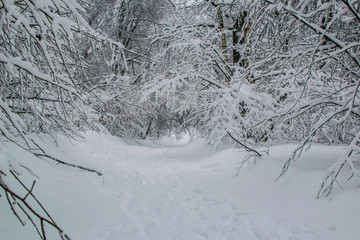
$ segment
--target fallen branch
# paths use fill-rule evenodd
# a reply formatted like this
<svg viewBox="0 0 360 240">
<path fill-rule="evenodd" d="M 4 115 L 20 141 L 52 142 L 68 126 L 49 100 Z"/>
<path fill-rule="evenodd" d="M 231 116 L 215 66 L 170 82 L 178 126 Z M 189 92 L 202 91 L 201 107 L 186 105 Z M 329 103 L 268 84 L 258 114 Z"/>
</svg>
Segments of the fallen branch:
<svg viewBox="0 0 360 240">
<path fill-rule="evenodd" d="M 59 164 L 60 164 L 76 168 L 86 171 L 95 173 L 99 176 L 102 176 L 102 173 L 96 170 L 84 167 L 76 164 L 70 163 L 65 162 L 54 157 L 50 156 L 46 154 L 43 154 L 33 153 L 35 156 L 40 157 L 45 157 L 58 163 Z"/>
</svg>

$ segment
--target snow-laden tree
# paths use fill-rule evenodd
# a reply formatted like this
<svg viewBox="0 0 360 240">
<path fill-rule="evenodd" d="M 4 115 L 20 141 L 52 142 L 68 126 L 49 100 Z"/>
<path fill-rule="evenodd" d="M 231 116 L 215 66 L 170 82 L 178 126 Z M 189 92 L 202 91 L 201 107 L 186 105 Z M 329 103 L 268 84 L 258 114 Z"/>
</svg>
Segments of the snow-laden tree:
<svg viewBox="0 0 360 240">
<path fill-rule="evenodd" d="M 171 113 L 186 113 L 186 122 L 191 124 L 212 144 L 219 146 L 233 140 L 231 136 L 246 145 L 262 141 L 278 142 L 297 141 L 301 142 L 284 166 L 281 176 L 286 172 L 291 162 L 296 160 L 305 148 L 315 142 L 331 144 L 348 144 L 346 154 L 330 168 L 321 185 L 318 196 L 330 193 L 342 169 L 350 168 L 350 179 L 359 180 L 359 172 L 356 166 L 356 159 L 359 152 L 359 58 L 359 41 L 360 7 L 358 1 L 205 1 L 178 1 L 175 6 L 175 20 L 154 37 L 154 42 L 162 44 L 158 54 L 153 56 L 155 60 L 147 69 L 147 73 L 143 79 L 145 96 L 156 104 L 166 105 Z"/>
<path fill-rule="evenodd" d="M 350 179 L 359 180 L 360 175 L 355 163 L 359 152 L 359 87 L 360 61 L 359 48 L 360 36 L 357 30 L 360 26 L 359 1 L 264 1 L 265 5 L 263 17 L 258 19 L 257 24 L 251 34 L 250 38 L 255 40 L 251 45 L 252 58 L 248 68 L 259 90 L 271 94 L 277 103 L 275 113 L 267 116 L 253 127 L 268 129 L 275 140 L 284 139 L 293 139 L 300 140 L 301 144 L 294 151 L 284 166 L 282 174 L 286 172 L 291 162 L 296 160 L 305 148 L 315 142 L 334 144 L 344 143 L 348 145 L 346 152 L 334 165 L 330 167 L 320 187 L 318 196 L 330 194 L 342 169 L 350 168 Z"/>
<path fill-rule="evenodd" d="M 70 137 L 76 136 L 77 129 L 91 127 L 91 112 L 87 111 L 88 77 L 85 70 L 88 66 L 84 59 L 79 43 L 89 41 L 100 48 L 105 48 L 115 51 L 120 51 L 123 47 L 121 43 L 111 41 L 91 28 L 83 17 L 84 9 L 81 5 L 87 4 L 73 0 L 21 0 L 17 1 L 9 0 L 0 0 L 0 7 L 0 137 L 1 141 L 8 141 L 38 156 L 57 161 L 57 163 L 66 164 L 66 162 L 49 156 L 46 151 L 37 140 L 39 138 L 34 134 L 46 134 L 52 136 L 60 134 Z M 12 211 L 24 225 L 23 216 L 29 219 L 42 239 L 46 239 L 45 225 L 49 225 L 58 230 L 62 239 L 69 239 L 51 217 L 32 192 L 35 182 L 32 186 L 22 180 L 21 169 L 31 171 L 31 166 L 20 166 L 15 163 L 8 163 L 2 161 L 0 167 L 0 187 L 8 201 Z"/>
<path fill-rule="evenodd" d="M 169 2 L 165 0 L 146 0 L 142 1 L 128 0 L 108 0 L 96 1 L 91 1 L 91 5 L 88 8 L 88 21 L 91 26 L 109 37 L 123 43 L 124 47 L 123 52 L 104 54 L 111 57 L 106 61 L 99 63 L 97 59 L 103 55 L 104 51 L 98 52 L 95 46 L 88 44 L 84 50 L 86 59 L 90 63 L 92 67 L 89 72 L 92 76 L 92 80 L 94 84 L 93 92 L 100 97 L 91 99 L 92 106 L 99 111 L 101 123 L 108 129 L 111 134 L 128 138 L 136 138 L 145 137 L 147 130 L 149 126 L 156 127 L 157 109 L 150 103 L 139 103 L 141 97 L 139 89 L 140 87 L 140 80 L 144 73 L 144 67 L 150 65 L 153 60 L 151 59 L 154 49 L 151 40 L 148 36 L 154 34 L 165 25 L 162 21 L 162 17 L 168 10 Z"/>
<path fill-rule="evenodd" d="M 162 7 L 166 1 L 162 0 L 144 0 L 140 1 L 130 0 L 91 0 L 88 9 L 88 22 L 91 27 L 101 32 L 110 38 L 122 43 L 127 57 L 127 63 L 124 62 L 122 54 L 115 54 L 112 60 L 114 63 L 111 70 L 115 74 L 123 75 L 129 72 L 137 75 L 139 62 L 143 61 L 143 58 L 149 50 L 149 39 L 146 38 L 151 32 L 156 31 L 157 27 L 162 25 L 158 22 L 161 20 L 164 11 Z M 103 65 L 95 66 L 97 70 L 104 71 L 103 69 L 107 69 L 105 61 Z M 93 51 L 93 49 L 88 50 Z"/>
<path fill-rule="evenodd" d="M 252 77 L 246 67 L 249 57 L 249 44 L 247 39 L 250 23 L 247 16 L 251 15 L 255 18 L 261 9 L 254 3 L 247 4 L 240 2 L 234 3 L 210 1 L 203 1 L 197 2 L 185 1 L 176 6 L 172 22 L 168 21 L 168 26 L 163 28 L 161 32 L 153 37 L 153 41 L 160 45 L 158 54 L 153 56 L 154 62 L 146 69 L 147 73 L 143 79 L 143 94 L 155 104 L 166 105 L 170 110 L 169 121 L 173 115 L 184 116 L 177 126 L 182 127 L 185 123 L 195 127 L 198 133 L 205 137 L 209 143 L 218 147 L 234 142 L 228 134 L 253 142 L 267 138 L 266 133 L 260 129 L 250 129 L 251 123 L 263 116 L 272 106 L 266 92 L 262 93 L 257 90 L 257 86 L 252 83 Z M 249 14 L 242 10 L 240 15 L 240 9 L 246 9 Z"/>
</svg>

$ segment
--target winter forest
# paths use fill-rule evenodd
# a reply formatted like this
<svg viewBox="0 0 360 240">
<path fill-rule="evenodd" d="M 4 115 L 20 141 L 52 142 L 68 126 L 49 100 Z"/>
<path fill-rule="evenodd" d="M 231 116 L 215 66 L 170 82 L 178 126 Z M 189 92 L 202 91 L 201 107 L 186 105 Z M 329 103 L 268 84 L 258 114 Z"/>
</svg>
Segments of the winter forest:
<svg viewBox="0 0 360 240">
<path fill-rule="evenodd" d="M 120 139 L 128 144 L 150 145 L 168 136 L 178 140 L 185 135 L 193 140 L 198 139 L 211 154 L 232 149 L 232 154 L 243 151 L 230 167 L 240 175 L 249 165 L 255 168 L 269 157 L 272 147 L 292 144 L 282 160 L 274 167 L 276 172 L 271 184 L 277 186 L 297 162 L 315 146 L 323 150 L 308 164 L 314 167 L 323 156 L 336 149 L 332 162 L 322 169 L 320 177 L 308 184 L 316 188 L 308 195 L 316 203 L 334 201 L 349 187 L 359 201 L 360 170 L 360 1 L 356 0 L 0 0 L 0 204 L 24 231 L 28 226 L 38 239 L 74 239 L 64 226 L 67 218 L 55 217 L 58 210 L 46 201 L 46 190 L 37 194 L 37 185 L 49 180 L 44 175 L 40 179 L 36 174 L 43 168 L 89 176 L 99 179 L 104 176 L 104 187 L 107 177 L 91 160 L 75 161 L 55 152 L 62 144 L 80 144 L 84 133 L 93 131 Z M 142 229 L 137 237 L 132 233 L 80 239 L 170 239 L 160 235 L 144 235 L 152 233 Z M 241 239 L 330 239 L 305 235 L 278 237 L 255 234 L 253 238 L 245 237 Z M 172 239 L 238 239 L 229 235 L 217 236 L 209 234 L 201 237 L 177 236 Z M 354 231 L 345 240 L 360 239 Z M 360 229 L 359 217 L 349 221 Z M 360 204 L 356 203 L 352 211 L 360 211 Z M 13 240 L 0 233 L 0 239 Z M 145 226 L 139 223 L 140 216 L 134 226 Z"/>
</svg>

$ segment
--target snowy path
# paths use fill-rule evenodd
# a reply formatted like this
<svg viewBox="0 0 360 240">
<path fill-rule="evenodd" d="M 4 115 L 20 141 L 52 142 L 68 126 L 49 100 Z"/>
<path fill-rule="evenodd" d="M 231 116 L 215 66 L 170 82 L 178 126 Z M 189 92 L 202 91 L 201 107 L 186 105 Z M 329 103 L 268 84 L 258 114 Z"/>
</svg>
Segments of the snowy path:
<svg viewBox="0 0 360 240">
<path fill-rule="evenodd" d="M 85 143 L 75 143 L 75 147 L 67 144 L 67 150 L 62 153 L 63 157 L 79 159 L 79 163 L 95 168 L 104 173 L 103 177 L 68 169 L 58 169 L 41 172 L 42 177 L 53 181 L 39 183 L 39 189 L 54 189 L 54 191 L 44 191 L 39 193 L 59 223 L 69 234 L 73 240 L 138 240 L 142 239 L 151 240 L 275 240 L 345 240 L 360 239 L 357 231 L 344 235 L 335 220 L 327 219 L 328 215 L 319 213 L 339 214 L 328 210 L 335 206 L 325 206 L 328 201 L 315 201 L 311 195 L 298 200 L 297 206 L 291 204 L 297 196 L 276 194 L 276 189 L 285 185 L 276 186 L 272 183 L 256 182 L 242 182 L 247 178 L 233 177 L 237 163 L 243 154 L 233 150 L 226 150 L 215 154 L 212 150 L 205 147 L 198 141 L 189 145 L 169 146 L 139 146 L 123 143 L 118 138 L 90 135 Z M 272 181 L 278 172 L 263 175 L 265 182 Z M 263 197 L 270 191 L 275 192 L 273 196 Z M 31 228 L 24 230 L 20 227 L 18 231 L 31 232 Z M 13 237 L 8 240 L 25 239 Z M 9 236 L 14 233 L 7 229 Z M 282 199 L 285 195 L 290 199 Z M 311 214 L 315 215 L 311 221 Z M 359 217 L 352 220 L 358 221 Z M 290 216 L 295 214 L 300 216 Z"/>
</svg>

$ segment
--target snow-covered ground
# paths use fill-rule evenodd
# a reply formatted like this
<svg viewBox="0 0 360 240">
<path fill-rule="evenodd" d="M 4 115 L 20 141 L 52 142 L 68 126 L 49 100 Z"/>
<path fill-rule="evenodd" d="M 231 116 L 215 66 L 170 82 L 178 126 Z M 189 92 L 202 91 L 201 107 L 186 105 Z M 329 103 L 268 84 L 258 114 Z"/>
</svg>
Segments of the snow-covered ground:
<svg viewBox="0 0 360 240">
<path fill-rule="evenodd" d="M 81 165 L 101 171 L 103 176 L 63 166 L 56 166 L 48 161 L 36 159 L 30 155 L 8 144 L 3 144 L 0 153 L 0 161 L 8 160 L 20 162 L 32 168 L 39 179 L 34 191 L 56 221 L 69 235 L 73 240 L 177 240 L 270 240 L 274 239 L 289 240 L 360 240 L 360 193 L 353 182 L 342 183 L 343 190 L 335 189 L 332 199 L 315 199 L 319 185 L 326 169 L 342 152 L 342 147 L 314 146 L 307 152 L 291 167 L 286 175 L 274 183 L 281 171 L 282 165 L 295 145 L 283 145 L 270 148 L 270 155 L 255 163 L 245 164 L 236 177 L 238 165 L 247 153 L 237 149 L 214 151 L 199 140 L 190 142 L 171 140 L 164 140 L 156 142 L 144 141 L 138 144 L 128 143 L 121 139 L 111 136 L 89 133 L 85 135 L 85 141 L 70 143 L 60 138 L 59 148 L 51 147 L 50 152 L 63 160 Z M 22 227 L 10 210 L 4 197 L 0 197 L 0 240 L 34 240 L 39 239 L 30 223 Z M 48 239 L 56 239 L 53 232 Z M 49 145 L 46 139 L 43 145 Z"/>
</svg>

